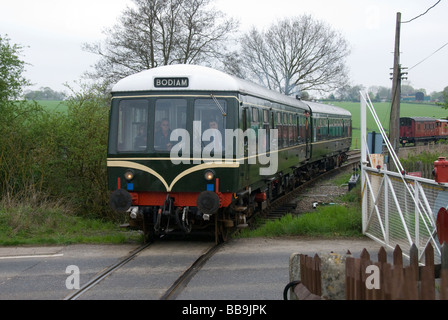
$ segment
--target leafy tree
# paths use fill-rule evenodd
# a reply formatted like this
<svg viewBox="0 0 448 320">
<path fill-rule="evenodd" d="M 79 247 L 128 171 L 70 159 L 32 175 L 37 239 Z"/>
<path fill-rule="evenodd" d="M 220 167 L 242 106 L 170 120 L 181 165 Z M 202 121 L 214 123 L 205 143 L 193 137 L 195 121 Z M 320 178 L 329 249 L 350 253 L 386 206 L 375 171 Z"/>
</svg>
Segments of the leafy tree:
<svg viewBox="0 0 448 320">
<path fill-rule="evenodd" d="M 30 83 L 23 75 L 26 63 L 22 60 L 20 58 L 24 47 L 17 44 L 11 44 L 7 35 L 5 36 L 0 35 L 0 101 L 15 100 L 19 98 L 22 92 L 24 86 L 30 85 Z"/>
<path fill-rule="evenodd" d="M 63 92 L 58 92 L 48 87 L 42 87 L 38 90 L 34 90 L 32 91 L 30 90 L 26 91 L 24 97 L 28 100 L 64 100 L 65 96 L 67 95 Z"/>
<path fill-rule="evenodd" d="M 346 101 L 359 102 L 360 100 L 360 91 L 364 91 L 365 89 L 363 85 L 357 85 L 353 86 L 347 85 L 342 87 L 337 90 L 337 95 L 339 96 L 339 100 Z"/>
<path fill-rule="evenodd" d="M 68 105 L 68 113 L 64 126 L 64 133 L 61 139 L 62 144 L 58 146 L 60 154 L 62 154 L 60 172 L 64 172 L 59 181 L 63 194 L 75 207 L 77 212 L 81 212 L 85 214 L 95 214 L 101 216 L 112 214 L 108 204 L 109 196 L 107 189 L 106 161 L 107 157 L 108 118 L 111 99 L 109 95 L 104 95 L 105 88 L 98 85 L 89 85 L 80 83 L 80 90 L 69 88 L 71 92 L 65 103 Z"/>
<path fill-rule="evenodd" d="M 17 195 L 22 196 L 26 193 L 37 188 L 39 184 L 35 174 L 35 167 L 31 153 L 35 146 L 36 138 L 32 131 L 34 124 L 38 119 L 40 108 L 37 104 L 28 104 L 22 101 L 16 101 L 21 95 L 24 86 L 29 85 L 29 81 L 23 76 L 25 63 L 20 57 L 23 49 L 22 45 L 12 44 L 7 36 L 0 36 L 0 196 L 8 201 Z"/>
<path fill-rule="evenodd" d="M 445 109 L 448 109 L 448 87 L 445 87 L 442 93 L 444 101 L 442 103 L 438 103 L 438 105 L 439 105 Z"/>
</svg>

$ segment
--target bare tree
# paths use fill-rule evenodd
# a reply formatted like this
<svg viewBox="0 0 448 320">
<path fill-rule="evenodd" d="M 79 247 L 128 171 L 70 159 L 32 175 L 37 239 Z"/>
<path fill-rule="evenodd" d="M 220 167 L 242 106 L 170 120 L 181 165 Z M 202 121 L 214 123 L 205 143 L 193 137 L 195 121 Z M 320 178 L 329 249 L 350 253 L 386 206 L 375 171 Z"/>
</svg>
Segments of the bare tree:
<svg viewBox="0 0 448 320">
<path fill-rule="evenodd" d="M 265 31 L 258 31 L 255 27 L 242 37 L 240 54 L 239 58 L 242 62 L 241 68 L 245 69 L 244 73 L 249 79 L 260 83 L 271 89 L 276 90 L 287 95 L 291 95 L 297 91 L 313 90 L 322 91 L 331 90 L 344 85 L 347 81 L 347 69 L 345 63 L 345 59 L 350 53 L 348 44 L 341 34 L 333 30 L 325 23 L 315 20 L 309 14 L 293 18 L 288 18 L 278 21 Z"/>
<path fill-rule="evenodd" d="M 206 64 L 216 58 L 220 59 L 225 53 L 225 43 L 238 27 L 238 23 L 233 19 L 229 19 L 221 12 L 210 6 L 211 0 L 133 0 L 134 5 L 124 11 L 118 23 L 112 28 L 105 30 L 106 39 L 104 43 L 84 44 L 84 50 L 100 55 L 100 59 L 94 67 L 94 72 L 87 73 L 87 77 L 103 79 L 109 82 L 114 82 L 133 73 L 163 65 L 178 64 Z"/>
</svg>

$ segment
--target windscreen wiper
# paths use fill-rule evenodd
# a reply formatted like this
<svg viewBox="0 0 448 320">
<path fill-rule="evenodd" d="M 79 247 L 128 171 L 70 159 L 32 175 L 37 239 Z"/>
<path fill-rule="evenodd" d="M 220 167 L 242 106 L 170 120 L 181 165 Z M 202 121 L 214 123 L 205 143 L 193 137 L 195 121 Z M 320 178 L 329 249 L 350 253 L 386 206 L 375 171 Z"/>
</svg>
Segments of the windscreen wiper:
<svg viewBox="0 0 448 320">
<path fill-rule="evenodd" d="M 210 94 L 210 95 L 214 101 L 216 105 L 217 105 L 221 112 L 223 116 L 224 117 L 228 116 L 227 115 L 223 108 L 222 107 L 219 102 L 213 94 Z"/>
</svg>

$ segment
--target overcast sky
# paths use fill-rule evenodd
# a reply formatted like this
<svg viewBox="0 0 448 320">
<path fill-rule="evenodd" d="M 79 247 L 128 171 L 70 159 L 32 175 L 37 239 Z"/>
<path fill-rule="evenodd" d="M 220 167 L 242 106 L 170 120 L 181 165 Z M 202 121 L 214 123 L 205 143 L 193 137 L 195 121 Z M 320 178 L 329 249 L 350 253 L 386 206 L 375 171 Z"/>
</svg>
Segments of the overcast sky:
<svg viewBox="0 0 448 320">
<path fill-rule="evenodd" d="M 55 90 L 65 90 L 63 83 L 72 83 L 76 80 L 98 60 L 97 56 L 80 50 L 83 43 L 89 43 L 104 39 L 103 30 L 114 25 L 122 12 L 132 0 L 17 0 L 11 1 L 1 0 L 0 5 L 0 35 L 7 34 L 13 43 L 17 43 L 27 47 L 22 58 L 28 63 L 26 75 L 35 85 L 32 89 L 47 86 Z M 396 13 L 401 12 L 403 22 L 422 14 L 438 0 L 247 0 L 215 0 L 216 7 L 231 16 L 239 19 L 242 32 L 254 25 L 260 28 L 268 27 L 273 22 L 284 17 L 308 14 L 331 25 L 335 29 L 341 32 L 351 45 L 351 54 L 347 61 L 350 71 L 351 85 L 361 84 L 367 87 L 375 85 L 390 87 L 390 69 L 393 65 L 393 59 Z M 409 82 L 413 87 L 426 89 L 428 94 L 434 91 L 442 91 L 448 84 L 448 45 L 433 55 L 436 50 L 448 43 L 448 0 L 443 0 L 425 15 L 409 23 L 401 25 L 401 64 L 410 68 L 427 58 L 424 62 L 409 71 Z"/>
</svg>

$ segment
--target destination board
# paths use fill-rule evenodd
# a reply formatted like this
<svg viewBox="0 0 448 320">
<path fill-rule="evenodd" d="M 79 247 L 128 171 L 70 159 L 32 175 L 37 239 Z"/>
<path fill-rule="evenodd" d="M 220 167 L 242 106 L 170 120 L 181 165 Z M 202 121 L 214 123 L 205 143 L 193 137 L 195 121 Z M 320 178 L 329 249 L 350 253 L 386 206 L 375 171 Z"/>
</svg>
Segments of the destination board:
<svg viewBox="0 0 448 320">
<path fill-rule="evenodd" d="M 159 88 L 184 88 L 189 87 L 189 79 L 187 78 L 155 78 L 154 81 L 154 87 Z"/>
</svg>

